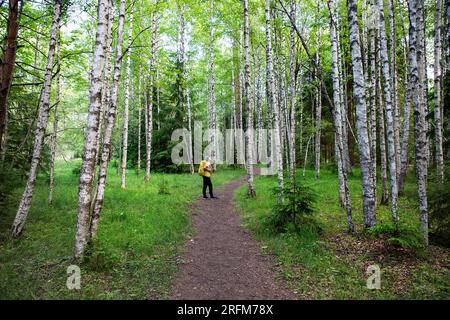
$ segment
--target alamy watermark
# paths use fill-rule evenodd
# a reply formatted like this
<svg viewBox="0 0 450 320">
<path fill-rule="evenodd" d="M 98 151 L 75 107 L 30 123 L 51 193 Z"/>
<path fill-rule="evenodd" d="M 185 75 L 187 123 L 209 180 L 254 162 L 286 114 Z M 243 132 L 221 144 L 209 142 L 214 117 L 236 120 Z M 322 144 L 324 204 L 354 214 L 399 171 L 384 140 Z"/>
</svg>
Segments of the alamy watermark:
<svg viewBox="0 0 450 320">
<path fill-rule="evenodd" d="M 68 266 L 67 271 L 68 277 L 66 281 L 66 287 L 70 290 L 80 290 L 81 288 L 81 271 L 79 266 L 75 265 L 72 265 Z"/>
<path fill-rule="evenodd" d="M 276 151 L 274 143 L 276 135 L 279 134 L 279 130 L 255 129 L 249 129 L 245 131 L 241 129 L 228 129 L 224 130 L 214 129 L 203 129 L 201 122 L 195 121 L 193 133 L 186 128 L 182 128 L 174 130 L 171 137 L 171 142 L 179 142 L 172 148 L 171 159 L 174 164 L 199 164 L 204 159 L 208 157 L 213 164 L 226 164 L 230 165 L 239 164 L 245 164 L 246 154 L 246 140 L 253 136 L 253 145 L 252 152 L 254 163 L 259 163 L 267 166 L 261 169 L 261 175 L 274 175 L 277 171 Z"/>
<path fill-rule="evenodd" d="M 371 290 L 377 290 L 381 289 L 381 273 L 380 266 L 378 265 L 369 265 L 366 270 L 366 274 L 370 275 L 367 279 L 366 283 L 366 287 Z"/>
</svg>

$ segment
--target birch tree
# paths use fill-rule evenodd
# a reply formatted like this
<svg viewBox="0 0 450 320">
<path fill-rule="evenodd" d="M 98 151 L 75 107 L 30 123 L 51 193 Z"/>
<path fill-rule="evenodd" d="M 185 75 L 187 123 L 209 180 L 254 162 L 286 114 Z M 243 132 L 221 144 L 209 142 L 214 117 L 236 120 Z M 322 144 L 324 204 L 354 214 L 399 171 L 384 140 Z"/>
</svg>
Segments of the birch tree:
<svg viewBox="0 0 450 320">
<path fill-rule="evenodd" d="M 126 188 L 126 173 L 127 163 L 128 141 L 128 134 L 129 116 L 130 84 L 131 62 L 133 29 L 134 0 L 130 5 L 129 21 L 128 38 L 127 58 L 125 80 L 124 114 L 123 121 L 123 130 L 122 139 L 123 139 L 121 171 L 121 188 L 124 189 Z"/>
<path fill-rule="evenodd" d="M 50 172 L 49 177 L 50 181 L 49 184 L 49 188 L 48 203 L 52 205 L 53 199 L 54 185 L 55 167 L 57 144 L 58 126 L 59 118 L 58 109 L 60 101 L 61 83 L 61 77 L 60 79 L 61 71 L 61 58 L 60 49 L 61 45 L 60 36 L 59 34 L 57 42 L 56 54 L 57 62 L 56 87 L 56 100 L 54 105 L 53 116 L 54 116 L 53 123 L 53 130 L 50 143 L 51 154 L 50 165 Z"/>
<path fill-rule="evenodd" d="M 41 92 L 41 96 L 39 104 L 39 110 L 33 150 L 30 170 L 26 186 L 17 211 L 12 228 L 12 235 L 17 238 L 21 233 L 30 209 L 39 164 L 41 159 L 41 155 L 50 109 L 50 99 L 52 80 L 52 73 L 58 37 L 59 37 L 61 9 L 61 0 L 54 0 L 53 5 L 52 25 L 51 29 L 48 53 L 47 54 L 47 63 L 44 78 L 44 84 Z"/>
<path fill-rule="evenodd" d="M 244 44 L 245 66 L 245 100 L 247 116 L 246 150 L 247 180 L 248 186 L 248 190 L 247 194 L 251 197 L 255 197 L 256 195 L 254 188 L 253 157 L 253 144 L 254 140 L 253 131 L 253 101 L 251 97 L 250 86 L 250 82 L 251 76 L 250 72 L 249 51 L 249 29 L 248 4 L 248 0 L 244 0 Z"/>
<path fill-rule="evenodd" d="M 153 123 L 153 100 L 154 78 L 154 65 L 156 60 L 157 44 L 157 35 L 158 29 L 157 14 L 158 13 L 154 12 L 152 17 L 151 28 L 152 32 L 151 37 L 151 55 L 148 68 L 149 69 L 148 82 L 147 96 L 146 117 L 147 124 L 146 125 L 146 170 L 144 180 L 146 182 L 148 182 L 150 178 L 151 160 L 152 145 Z"/>
<path fill-rule="evenodd" d="M 410 24 L 409 28 L 410 72 L 410 80 L 414 89 L 413 100 L 414 110 L 415 166 L 416 175 L 418 187 L 419 202 L 420 220 L 421 224 L 420 227 L 423 237 L 424 244 L 428 245 L 428 208 L 426 184 L 426 171 L 428 150 L 426 132 L 427 134 L 426 111 L 426 107 L 424 92 L 424 74 L 420 72 L 419 65 L 424 63 L 424 55 L 422 43 L 420 35 L 422 29 L 424 4 L 423 0 L 410 0 L 408 3 L 409 19 Z"/>
<path fill-rule="evenodd" d="M 194 174 L 194 167 L 192 149 L 192 117 L 190 100 L 189 95 L 189 91 L 186 86 L 187 86 L 187 75 L 188 77 L 187 69 L 186 46 L 186 34 L 185 11 L 185 6 L 186 5 L 182 4 L 180 10 L 179 16 L 180 24 L 179 30 L 180 36 L 180 41 L 179 58 L 181 66 L 182 80 L 181 91 L 182 89 L 182 102 L 186 105 L 182 108 L 187 110 L 188 126 L 189 135 L 188 138 L 188 158 L 190 170 L 190 174 Z"/>
<path fill-rule="evenodd" d="M 90 81 L 89 104 L 87 126 L 85 133 L 85 142 L 83 154 L 83 159 L 80 171 L 78 199 L 78 212 L 75 245 L 75 258 L 81 258 L 89 238 L 89 231 L 91 218 L 90 213 L 92 198 L 92 186 L 96 170 L 96 151 L 97 139 L 99 139 L 99 128 L 102 92 L 102 76 L 104 64 L 105 52 L 105 45 L 107 30 L 107 23 L 110 4 L 108 0 L 98 0 L 98 14 L 96 40 L 94 51 L 93 64 Z"/>
<path fill-rule="evenodd" d="M 342 191 L 340 190 L 340 196 L 341 198 L 341 191 L 343 195 L 342 203 L 343 202 L 347 212 L 347 227 L 349 232 L 353 232 L 354 230 L 349 192 L 348 186 L 347 173 L 345 166 L 344 148 L 342 130 L 342 117 L 341 110 L 342 104 L 341 99 L 342 95 L 341 94 L 342 86 L 340 85 L 339 68 L 338 39 L 337 41 L 337 18 L 335 14 L 336 7 L 335 0 L 328 0 L 329 19 L 330 29 L 331 47 L 332 69 L 333 95 L 334 104 L 333 115 L 335 135 L 335 145 L 336 159 L 338 167 L 338 177 L 340 189 L 342 187 Z"/>
<path fill-rule="evenodd" d="M 367 119 L 367 114 L 365 86 L 362 62 L 360 40 L 360 35 L 357 18 L 357 9 L 356 0 L 348 0 L 348 16 L 350 31 L 350 43 L 353 69 L 354 87 L 354 97 L 356 105 L 356 123 L 358 135 L 359 151 L 361 171 L 363 195 L 363 203 L 364 223 L 365 227 L 370 227 L 374 226 L 376 222 L 375 209 L 375 197 L 372 186 L 371 169 L 371 160 L 369 138 Z"/>
<path fill-rule="evenodd" d="M 400 117 L 398 97 L 398 73 L 397 69 L 396 42 L 396 22 L 395 7 L 394 0 L 388 0 L 388 9 L 390 32 L 389 42 L 390 52 L 390 68 L 391 90 L 392 111 L 393 115 L 394 140 L 395 152 L 395 157 L 397 173 L 397 184 L 398 184 L 400 161 L 401 161 L 400 144 Z"/>
<path fill-rule="evenodd" d="M 270 0 L 266 0 L 265 10 L 266 26 L 266 61 L 268 84 L 268 105 L 270 105 L 273 116 L 272 120 L 269 121 L 273 123 L 272 124 L 274 133 L 273 141 L 277 168 L 278 184 L 278 188 L 280 192 L 282 191 L 284 186 L 283 169 L 283 163 L 281 149 L 279 126 L 278 99 L 275 87 L 273 65 L 271 35 Z"/>
<path fill-rule="evenodd" d="M 442 0 L 436 0 L 435 19 L 435 32 L 434 67 L 434 100 L 435 104 L 434 109 L 435 131 L 435 138 L 436 152 L 435 150 L 437 172 L 438 177 L 442 183 L 444 179 L 444 170 L 443 147 L 443 131 L 442 126 L 443 114 L 442 91 L 442 57 L 441 22 L 442 18 L 441 14 L 442 10 Z"/>
<path fill-rule="evenodd" d="M 296 108 L 296 90 L 295 67 L 295 32 L 291 26 L 289 40 L 290 45 L 289 50 L 289 74 L 290 106 L 290 144 L 289 148 L 290 152 L 290 180 L 294 181 L 295 177 L 296 161 Z M 296 2 L 293 0 L 291 2 L 290 14 L 294 19 L 294 23 L 296 23 L 295 17 L 297 16 L 296 9 Z"/>
<path fill-rule="evenodd" d="M 92 212 L 92 220 L 90 225 L 89 236 L 90 239 L 94 238 L 97 232 L 100 215 L 104 199 L 104 193 L 106 185 L 107 172 L 112 146 L 112 135 L 116 117 L 119 86 L 123 56 L 122 53 L 123 35 L 125 19 L 125 14 L 126 0 L 121 0 L 120 4 L 117 31 L 117 37 L 114 57 L 115 55 L 113 73 L 113 78 L 111 86 L 109 103 L 107 111 L 102 152 L 97 181 L 97 185 Z M 113 4 L 111 0 L 109 4 Z"/>
<path fill-rule="evenodd" d="M 391 212 L 394 223 L 398 222 L 397 209 L 398 192 L 397 159 L 395 143 L 395 118 L 394 109 L 392 101 L 390 64 L 389 64 L 385 24 L 385 18 L 383 4 L 383 0 L 378 0 L 379 14 L 380 45 L 381 67 L 383 78 L 383 87 L 385 106 L 386 119 L 387 137 L 387 145 L 390 177 L 391 195 Z"/>
<path fill-rule="evenodd" d="M 209 38 L 209 61 L 208 66 L 209 70 L 208 81 L 208 101 L 207 105 L 208 117 L 208 125 L 210 137 L 209 142 L 212 147 L 212 151 L 210 156 L 213 161 L 214 171 L 216 167 L 216 140 L 215 133 L 217 125 L 216 122 L 216 108 L 215 85 L 215 79 L 214 70 L 215 66 L 214 55 L 214 15 L 213 17 L 214 9 L 214 1 L 210 1 L 210 24 L 209 28 L 210 33 Z M 241 125 L 242 123 L 242 107 L 241 105 L 240 120 Z"/>
</svg>

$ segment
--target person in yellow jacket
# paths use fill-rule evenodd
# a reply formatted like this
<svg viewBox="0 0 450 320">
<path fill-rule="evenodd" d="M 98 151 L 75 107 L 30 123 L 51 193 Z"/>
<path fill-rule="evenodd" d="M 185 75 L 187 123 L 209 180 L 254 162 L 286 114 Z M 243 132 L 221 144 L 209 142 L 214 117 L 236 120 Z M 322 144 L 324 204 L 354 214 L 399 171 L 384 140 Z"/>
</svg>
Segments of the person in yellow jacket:
<svg viewBox="0 0 450 320">
<path fill-rule="evenodd" d="M 208 187 L 209 191 L 210 198 L 214 199 L 218 199 L 213 194 L 213 187 L 211 179 L 212 169 L 211 164 L 208 157 L 205 157 L 205 160 L 202 160 L 199 167 L 199 175 L 202 176 L 203 182 L 203 197 L 204 199 L 208 199 L 207 195 L 206 194 L 206 190 Z"/>
</svg>

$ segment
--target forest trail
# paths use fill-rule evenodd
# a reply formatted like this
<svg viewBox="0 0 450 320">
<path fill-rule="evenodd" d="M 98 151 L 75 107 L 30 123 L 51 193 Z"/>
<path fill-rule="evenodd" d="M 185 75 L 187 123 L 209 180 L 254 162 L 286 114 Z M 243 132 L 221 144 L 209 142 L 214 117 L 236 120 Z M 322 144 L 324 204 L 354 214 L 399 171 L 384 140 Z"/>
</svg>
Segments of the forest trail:
<svg viewBox="0 0 450 320">
<path fill-rule="evenodd" d="M 294 293 L 288 290 L 275 275 L 273 268 L 273 257 L 261 254 L 259 245 L 241 225 L 240 217 L 236 211 L 233 199 L 234 190 L 246 182 L 243 177 L 218 189 L 217 195 L 220 199 L 199 199 L 190 206 L 191 217 L 195 234 L 194 238 L 187 241 L 184 253 L 181 258 L 182 266 L 173 286 L 172 299 L 184 300 L 193 299 L 295 299 Z"/>
</svg>

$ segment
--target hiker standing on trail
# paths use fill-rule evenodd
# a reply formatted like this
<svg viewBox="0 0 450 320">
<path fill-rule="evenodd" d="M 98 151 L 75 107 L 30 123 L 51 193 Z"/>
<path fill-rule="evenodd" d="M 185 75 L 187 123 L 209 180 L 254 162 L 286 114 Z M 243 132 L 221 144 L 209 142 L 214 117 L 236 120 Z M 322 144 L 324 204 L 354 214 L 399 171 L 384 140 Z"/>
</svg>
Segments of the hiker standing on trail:
<svg viewBox="0 0 450 320">
<path fill-rule="evenodd" d="M 205 157 L 205 160 L 202 160 L 199 167 L 199 171 L 198 172 L 201 177 L 202 175 L 203 183 L 203 198 L 205 199 L 209 199 L 206 194 L 206 190 L 208 187 L 209 191 L 210 198 L 214 199 L 218 199 L 213 194 L 213 188 L 211 180 L 212 167 L 210 162 L 209 161 L 209 157 Z"/>
</svg>

